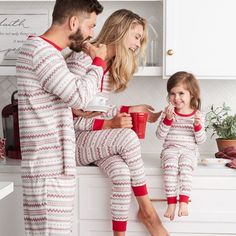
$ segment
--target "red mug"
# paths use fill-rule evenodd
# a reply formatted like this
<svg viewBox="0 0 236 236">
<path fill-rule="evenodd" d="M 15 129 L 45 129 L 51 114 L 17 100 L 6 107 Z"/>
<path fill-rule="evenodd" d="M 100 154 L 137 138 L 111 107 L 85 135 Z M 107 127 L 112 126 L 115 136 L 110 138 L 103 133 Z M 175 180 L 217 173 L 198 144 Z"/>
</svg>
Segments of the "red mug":
<svg viewBox="0 0 236 236">
<path fill-rule="evenodd" d="M 131 113 L 130 114 L 132 119 L 132 123 L 133 127 L 132 128 L 136 133 L 139 138 L 140 139 L 144 139 L 145 137 L 146 126 L 148 115 L 148 113 L 142 112 L 133 112 Z"/>
</svg>

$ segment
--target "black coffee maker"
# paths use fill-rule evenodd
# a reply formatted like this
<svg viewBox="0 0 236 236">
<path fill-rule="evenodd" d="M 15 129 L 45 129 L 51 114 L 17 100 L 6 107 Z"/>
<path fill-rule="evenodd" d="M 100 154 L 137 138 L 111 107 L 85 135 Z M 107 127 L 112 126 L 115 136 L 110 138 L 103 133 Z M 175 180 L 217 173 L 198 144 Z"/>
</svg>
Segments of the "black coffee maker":
<svg viewBox="0 0 236 236">
<path fill-rule="evenodd" d="M 19 134 L 18 110 L 18 100 L 14 98 L 18 91 L 14 91 L 11 97 L 11 104 L 8 105 L 3 108 L 2 113 L 3 134 L 6 139 L 6 153 L 7 157 L 17 159 L 21 159 L 20 143 Z"/>
</svg>

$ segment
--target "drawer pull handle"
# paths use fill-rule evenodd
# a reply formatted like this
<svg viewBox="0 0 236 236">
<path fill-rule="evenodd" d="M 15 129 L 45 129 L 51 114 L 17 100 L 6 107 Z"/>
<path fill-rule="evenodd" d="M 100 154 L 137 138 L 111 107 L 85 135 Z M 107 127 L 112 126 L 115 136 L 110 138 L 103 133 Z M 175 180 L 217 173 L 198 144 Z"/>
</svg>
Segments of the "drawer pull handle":
<svg viewBox="0 0 236 236">
<path fill-rule="evenodd" d="M 159 198 L 161 199 L 155 198 L 151 198 L 150 201 L 155 202 L 166 202 L 167 200 L 168 199 L 163 199 Z"/>
<path fill-rule="evenodd" d="M 166 202 L 167 200 L 168 199 L 160 198 L 150 198 L 150 201 L 155 202 Z M 191 202 L 191 199 L 189 199 L 189 202 Z M 178 199 L 177 201 L 179 201 Z"/>
</svg>

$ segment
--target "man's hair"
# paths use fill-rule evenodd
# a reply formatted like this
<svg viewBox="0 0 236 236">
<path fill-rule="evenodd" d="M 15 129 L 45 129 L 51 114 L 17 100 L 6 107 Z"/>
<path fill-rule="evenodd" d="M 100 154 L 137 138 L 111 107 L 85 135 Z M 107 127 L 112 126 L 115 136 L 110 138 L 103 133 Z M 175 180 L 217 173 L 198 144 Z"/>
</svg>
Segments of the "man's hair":
<svg viewBox="0 0 236 236">
<path fill-rule="evenodd" d="M 68 17 L 78 14 L 78 12 L 83 13 L 90 13 L 94 12 L 98 15 L 99 14 L 103 11 L 103 6 L 96 0 L 56 0 L 52 16 L 52 22 L 55 23 L 63 24 Z"/>
</svg>

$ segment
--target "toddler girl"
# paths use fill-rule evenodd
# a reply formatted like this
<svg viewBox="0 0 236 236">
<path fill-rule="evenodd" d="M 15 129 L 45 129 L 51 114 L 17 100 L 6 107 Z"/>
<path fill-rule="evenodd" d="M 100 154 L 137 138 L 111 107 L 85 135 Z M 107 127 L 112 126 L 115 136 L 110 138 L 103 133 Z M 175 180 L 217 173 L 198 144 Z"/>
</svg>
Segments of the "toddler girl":
<svg viewBox="0 0 236 236">
<path fill-rule="evenodd" d="M 198 144 L 205 142 L 206 138 L 203 119 L 201 112 L 199 111 L 201 103 L 200 96 L 200 89 L 197 81 L 193 74 L 182 71 L 176 73 L 170 77 L 167 83 L 167 88 L 169 104 L 165 109 L 161 120 L 157 129 L 156 134 L 159 139 L 164 140 L 163 149 L 161 153 L 161 164 L 164 174 L 164 185 L 168 206 L 164 216 L 173 220 L 174 218 L 177 200 L 177 188 L 179 185 L 179 207 L 178 216 L 188 216 L 188 209 L 187 207 L 192 184 L 192 174 L 199 155 L 198 148 Z"/>
</svg>

